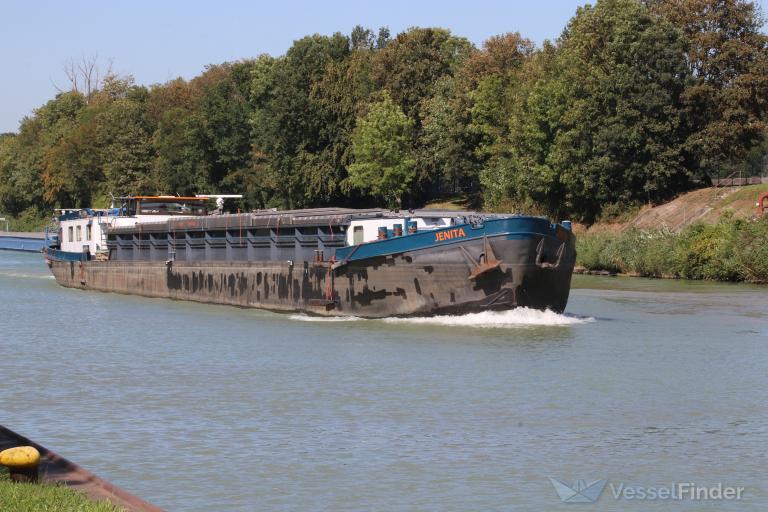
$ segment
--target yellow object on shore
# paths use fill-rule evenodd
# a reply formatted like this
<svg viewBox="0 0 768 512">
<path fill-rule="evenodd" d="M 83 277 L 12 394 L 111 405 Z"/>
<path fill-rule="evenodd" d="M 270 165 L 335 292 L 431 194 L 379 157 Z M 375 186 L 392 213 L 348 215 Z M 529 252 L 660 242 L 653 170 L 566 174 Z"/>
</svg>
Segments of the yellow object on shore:
<svg viewBox="0 0 768 512">
<path fill-rule="evenodd" d="M 40 453 L 36 448 L 29 446 L 20 446 L 0 451 L 0 465 L 1 465 L 11 468 L 19 468 L 19 469 L 36 467 L 40 461 Z"/>
</svg>

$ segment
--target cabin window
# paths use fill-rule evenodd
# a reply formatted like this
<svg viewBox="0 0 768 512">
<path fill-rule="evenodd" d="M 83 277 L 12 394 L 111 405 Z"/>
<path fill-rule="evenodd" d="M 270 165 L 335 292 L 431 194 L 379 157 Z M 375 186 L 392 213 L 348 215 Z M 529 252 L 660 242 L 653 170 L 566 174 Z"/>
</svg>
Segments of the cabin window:
<svg viewBox="0 0 768 512">
<path fill-rule="evenodd" d="M 80 225 L 76 226 L 76 241 L 81 241 L 82 239 L 82 226 L 78 226 Z"/>
<path fill-rule="evenodd" d="M 355 226 L 353 232 L 353 244 L 356 245 L 362 244 L 364 241 L 364 230 L 363 226 Z"/>
<path fill-rule="evenodd" d="M 92 227 L 89 223 L 87 226 L 86 224 L 86 231 L 85 229 L 86 235 L 86 241 L 91 241 L 92 233 Z"/>
<path fill-rule="evenodd" d="M 68 242 L 73 242 L 73 228 L 74 227 L 70 226 L 68 228 Z"/>
</svg>

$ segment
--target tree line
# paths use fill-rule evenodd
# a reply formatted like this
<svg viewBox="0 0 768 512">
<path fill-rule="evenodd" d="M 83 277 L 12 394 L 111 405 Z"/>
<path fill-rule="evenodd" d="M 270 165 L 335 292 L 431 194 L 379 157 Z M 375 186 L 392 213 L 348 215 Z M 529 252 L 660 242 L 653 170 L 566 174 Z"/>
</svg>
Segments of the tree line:
<svg viewBox="0 0 768 512">
<path fill-rule="evenodd" d="M 0 211 L 16 216 L 38 217 L 57 207 L 107 206 L 111 194 L 244 193 L 241 208 L 339 206 L 414 207 L 446 197 L 461 197 L 474 207 L 538 213 L 590 222 L 619 205 L 663 201 L 685 190 L 706 184 L 720 172 L 764 158 L 768 91 L 768 47 L 761 13 L 754 3 L 743 0 L 602 0 L 579 8 L 556 40 L 538 46 L 517 32 L 491 37 L 480 48 L 443 28 L 411 28 L 393 37 L 385 27 L 375 31 L 358 26 L 350 34 L 314 35 L 295 41 L 285 54 L 211 65 L 192 80 L 177 79 L 148 87 L 110 72 L 85 93 L 80 86 L 59 94 L 21 121 L 18 133 L 0 135 Z"/>
</svg>

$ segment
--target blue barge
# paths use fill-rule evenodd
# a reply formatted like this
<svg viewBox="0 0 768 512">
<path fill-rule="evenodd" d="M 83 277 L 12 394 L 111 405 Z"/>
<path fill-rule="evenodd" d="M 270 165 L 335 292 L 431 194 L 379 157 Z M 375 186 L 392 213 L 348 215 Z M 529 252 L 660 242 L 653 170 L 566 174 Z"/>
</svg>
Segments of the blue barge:
<svg viewBox="0 0 768 512">
<path fill-rule="evenodd" d="M 14 233 L 0 234 L 0 250 L 7 250 L 27 252 L 40 252 L 46 247 L 57 242 L 51 239 L 47 239 L 45 233 L 26 233 L 22 235 Z"/>
</svg>

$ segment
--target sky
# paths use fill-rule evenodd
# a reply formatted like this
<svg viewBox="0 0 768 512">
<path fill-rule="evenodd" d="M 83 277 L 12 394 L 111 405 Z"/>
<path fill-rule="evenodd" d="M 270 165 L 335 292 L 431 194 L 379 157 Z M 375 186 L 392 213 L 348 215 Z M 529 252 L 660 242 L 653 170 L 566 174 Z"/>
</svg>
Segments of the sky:
<svg viewBox="0 0 768 512">
<path fill-rule="evenodd" d="M 379 26 L 388 26 L 393 36 L 411 26 L 436 26 L 450 29 L 454 34 L 465 37 L 479 46 L 490 36 L 517 31 L 539 44 L 546 39 L 555 39 L 584 0 L 497 0 L 450 1 L 388 0 L 375 2 L 357 1 L 307 1 L 185 0 L 102 0 L 98 1 L 0 0 L 0 37 L 2 61 L 6 71 L 0 79 L 0 133 L 17 131 L 21 119 L 56 95 L 57 87 L 66 88 L 68 84 L 63 69 L 68 61 L 97 55 L 102 66 L 110 62 L 115 73 L 133 75 L 138 84 L 149 85 L 181 77 L 188 79 L 198 75 L 206 65 L 253 57 L 265 53 L 275 56 L 284 54 L 293 41 L 309 34 L 349 33 L 358 24 L 377 30 Z"/>
</svg>

